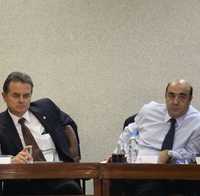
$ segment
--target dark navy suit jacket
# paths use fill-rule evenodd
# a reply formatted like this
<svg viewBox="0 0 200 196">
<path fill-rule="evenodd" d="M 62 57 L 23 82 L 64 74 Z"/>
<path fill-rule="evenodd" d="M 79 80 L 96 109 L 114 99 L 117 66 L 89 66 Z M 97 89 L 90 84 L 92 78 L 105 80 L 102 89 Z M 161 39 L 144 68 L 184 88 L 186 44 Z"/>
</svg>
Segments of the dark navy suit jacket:
<svg viewBox="0 0 200 196">
<path fill-rule="evenodd" d="M 72 162 L 73 160 L 68 150 L 68 144 L 66 139 L 66 135 L 64 133 L 64 127 L 67 125 L 71 125 L 75 132 L 78 140 L 77 126 L 70 116 L 62 111 L 49 99 L 45 98 L 46 99 L 41 99 L 37 101 L 32 102 L 29 109 L 38 119 L 45 129 L 45 131 L 49 133 L 56 147 L 59 157 L 63 161 Z M 15 155 L 22 150 L 23 146 L 13 121 L 10 116 L 7 110 L 0 114 L 0 142 L 2 154 Z"/>
</svg>

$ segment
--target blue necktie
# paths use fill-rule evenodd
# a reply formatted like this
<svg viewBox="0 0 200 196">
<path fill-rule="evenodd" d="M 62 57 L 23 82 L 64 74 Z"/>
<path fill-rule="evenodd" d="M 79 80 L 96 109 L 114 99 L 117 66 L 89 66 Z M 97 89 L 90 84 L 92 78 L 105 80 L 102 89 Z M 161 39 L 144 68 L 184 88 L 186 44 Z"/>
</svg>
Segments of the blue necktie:
<svg viewBox="0 0 200 196">
<path fill-rule="evenodd" d="M 163 141 L 161 150 L 171 150 L 173 146 L 174 137 L 175 133 L 175 129 L 176 119 L 171 118 L 170 121 L 171 125 L 169 130 L 166 136 L 165 135 L 164 141 Z"/>
</svg>

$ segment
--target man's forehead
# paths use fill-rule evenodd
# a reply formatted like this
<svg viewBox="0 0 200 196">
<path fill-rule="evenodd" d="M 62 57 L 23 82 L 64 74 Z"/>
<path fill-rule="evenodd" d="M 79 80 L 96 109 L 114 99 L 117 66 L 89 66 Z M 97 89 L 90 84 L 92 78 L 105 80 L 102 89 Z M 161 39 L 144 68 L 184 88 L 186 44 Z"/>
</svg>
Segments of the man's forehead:
<svg viewBox="0 0 200 196">
<path fill-rule="evenodd" d="M 32 86 L 28 83 L 19 81 L 11 81 L 8 87 L 14 87 L 15 88 L 19 86 L 22 87 L 22 86 L 27 88 L 28 87 L 32 88 L 30 87 Z"/>
<path fill-rule="evenodd" d="M 15 92 L 30 91 L 32 90 L 32 88 L 30 84 L 21 82 L 20 81 L 14 82 L 16 81 L 12 81 L 9 85 L 8 88 L 8 92 L 12 92 L 11 91 L 14 93 Z"/>
<path fill-rule="evenodd" d="M 168 92 L 172 92 L 179 93 L 183 92 L 184 93 L 190 92 L 190 90 L 191 88 L 189 84 L 185 83 L 180 83 L 176 82 L 178 83 L 173 82 L 175 83 L 171 83 L 168 88 Z"/>
</svg>

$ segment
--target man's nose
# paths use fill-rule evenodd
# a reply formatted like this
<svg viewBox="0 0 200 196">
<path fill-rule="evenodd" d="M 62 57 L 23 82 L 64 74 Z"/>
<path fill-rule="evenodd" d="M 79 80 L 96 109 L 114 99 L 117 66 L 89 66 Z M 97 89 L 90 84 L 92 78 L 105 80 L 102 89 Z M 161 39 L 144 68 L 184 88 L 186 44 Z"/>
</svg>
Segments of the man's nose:
<svg viewBox="0 0 200 196">
<path fill-rule="evenodd" d="M 177 96 L 175 96 L 173 100 L 174 104 L 178 104 L 179 102 L 179 97 Z"/>
<path fill-rule="evenodd" d="M 24 101 L 24 97 L 22 96 L 23 95 L 19 96 L 19 101 L 22 102 Z"/>
</svg>

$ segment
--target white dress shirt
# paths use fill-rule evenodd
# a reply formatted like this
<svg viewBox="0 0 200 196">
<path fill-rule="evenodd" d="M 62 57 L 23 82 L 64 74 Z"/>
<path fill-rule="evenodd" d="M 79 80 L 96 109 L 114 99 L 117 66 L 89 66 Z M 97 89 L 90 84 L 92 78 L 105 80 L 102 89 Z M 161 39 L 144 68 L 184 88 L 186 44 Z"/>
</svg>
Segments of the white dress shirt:
<svg viewBox="0 0 200 196">
<path fill-rule="evenodd" d="M 34 138 L 42 152 L 48 162 L 59 161 L 59 159 L 55 146 L 51 137 L 45 130 L 45 129 L 36 117 L 29 111 L 27 111 L 23 116 L 24 119 L 25 117 L 25 124 L 30 130 Z M 9 111 L 8 111 L 14 123 L 17 130 L 22 143 L 24 147 L 26 146 L 24 140 L 23 135 L 21 130 L 21 126 L 18 122 L 18 121 L 20 118 L 16 116 Z"/>
<path fill-rule="evenodd" d="M 135 122 L 128 125 L 121 134 L 118 143 L 125 151 L 127 158 L 128 156 L 128 143 L 129 139 L 134 131 L 138 130 L 137 142 L 138 156 L 158 156 L 164 139 L 170 127 L 170 123 L 169 121 L 170 117 L 165 104 L 160 104 L 155 102 L 151 102 L 144 105 L 135 118 Z M 177 120 L 174 139 L 173 148 L 171 152 L 170 152 L 173 159 L 194 159 L 195 155 L 200 153 L 200 112 L 194 108 L 195 107 L 190 106 L 186 114 L 176 119 Z"/>
</svg>

